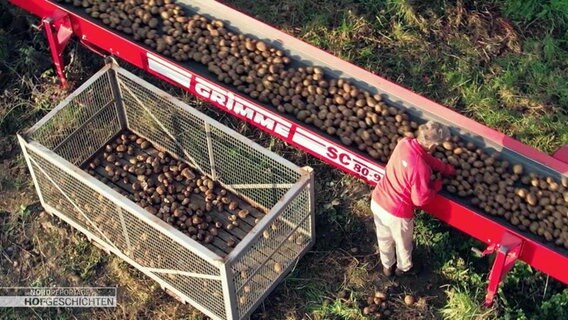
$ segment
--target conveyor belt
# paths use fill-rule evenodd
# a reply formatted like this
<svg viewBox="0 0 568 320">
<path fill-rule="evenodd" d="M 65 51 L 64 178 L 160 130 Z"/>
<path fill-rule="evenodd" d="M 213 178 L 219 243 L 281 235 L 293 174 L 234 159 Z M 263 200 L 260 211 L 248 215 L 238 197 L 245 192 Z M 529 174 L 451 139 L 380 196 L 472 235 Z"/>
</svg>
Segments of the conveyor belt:
<svg viewBox="0 0 568 320">
<path fill-rule="evenodd" d="M 551 176 L 560 179 L 560 173 L 516 152 L 487 140 L 480 136 L 475 136 L 457 124 L 448 122 L 433 114 L 418 108 L 409 108 L 406 104 L 389 99 L 391 104 L 409 111 L 416 122 L 424 122 L 428 120 L 434 120 L 443 122 L 451 127 L 455 133 L 489 152 L 500 152 L 503 158 L 514 163 L 521 163 L 529 172 L 533 172 L 543 175 Z M 467 207 L 471 210 L 486 216 L 508 229 L 514 230 L 537 242 L 541 243 L 551 249 L 563 255 L 568 257 L 568 249 L 563 248 L 547 242 L 540 236 L 519 229 L 505 219 L 485 214 L 471 204 L 470 200 L 454 196 L 447 192 L 443 192 L 444 197 L 448 198 Z M 350 77 L 352 81 L 364 89 L 371 91 L 378 89 L 361 82 L 342 71 L 335 70 L 324 61 L 316 57 L 311 57 L 317 61 L 301 60 L 305 62 L 302 66 L 312 65 L 324 67 L 328 73 L 338 77 Z M 186 62 L 179 62 L 179 64 L 199 74 L 203 77 L 219 86 L 227 86 L 218 81 L 205 65 L 191 60 Z M 185 4 L 187 12 L 191 10 L 197 13 L 203 14 L 209 18 L 223 19 L 223 17 L 213 16 L 205 13 L 206 4 L 196 7 L 183 0 L 177 0 L 178 4 Z M 94 19 L 82 10 L 78 10 L 73 6 L 67 4 L 66 8 L 80 16 L 91 21 L 104 28 L 107 28 L 100 20 Z M 270 45 L 289 52 L 288 56 L 302 56 L 302 52 L 297 52 L 292 48 L 280 46 L 277 42 L 272 41 Z M 246 28 L 238 29 L 231 26 L 238 24 L 238 20 L 227 21 L 227 28 L 232 31 L 249 33 L 253 30 Z M 362 152 L 355 148 L 349 148 L 350 151 L 364 157 L 368 157 L 368 154 Z M 320 131 L 315 126 L 303 123 L 299 125 L 314 131 Z M 298 122 L 294 117 L 288 114 L 279 114 L 291 122 Z M 341 144 L 340 140 L 333 136 L 326 136 L 337 144 Z M 273 107 L 266 104 L 261 104 L 266 108 L 275 111 Z M 135 42 L 133 38 L 125 34 L 121 35 Z M 152 48 L 139 43 L 148 50 L 152 52 Z M 300 63 L 294 60 L 295 66 L 300 66 Z"/>
<path fill-rule="evenodd" d="M 465 140 L 473 142 L 486 150 L 494 150 L 500 152 L 503 158 L 510 161 L 523 164 L 526 170 L 558 179 L 568 174 L 568 165 L 520 142 L 489 128 L 386 80 L 313 47 L 215 1 L 203 0 L 178 0 L 177 4 L 183 4 L 192 11 L 227 22 L 229 29 L 252 35 L 277 48 L 282 49 L 290 56 L 306 65 L 316 65 L 324 68 L 327 75 L 340 76 L 349 79 L 360 88 L 382 96 L 384 100 L 399 108 L 404 108 L 410 115 L 423 120 L 431 119 L 448 125 Z M 568 261 L 568 251 L 546 242 L 542 238 L 520 230 L 502 219 L 481 213 L 465 201 L 444 193 L 425 209 L 429 213 L 488 244 L 499 242 L 504 233 L 510 233 L 525 239 L 520 259 L 550 274 L 563 281 L 568 283 L 568 275 L 560 266 Z M 353 170 L 353 162 L 358 161 L 367 166 L 371 172 L 382 174 L 382 168 L 359 151 L 347 148 L 331 137 L 297 122 L 290 117 L 275 112 L 273 108 L 246 99 L 264 113 L 287 121 L 289 129 L 285 134 L 279 134 L 237 114 L 232 109 L 228 112 L 257 126 L 347 172 L 373 183 L 369 176 L 362 176 Z M 195 79 L 204 79 L 224 89 L 230 89 L 225 85 L 219 84 L 204 67 L 195 63 L 183 64 L 170 62 L 137 43 L 126 41 L 126 35 L 122 34 L 118 37 L 116 32 L 108 29 L 84 14 L 73 11 L 72 16 L 81 16 L 74 20 L 74 32 L 85 41 L 151 72 L 159 77 L 194 93 L 195 89 L 183 86 L 164 75 L 151 70 L 148 66 L 149 58 L 164 59 L 171 68 L 179 68 Z M 41 16 L 52 16 L 54 12 L 54 4 L 44 0 L 10 0 L 18 5 Z M 349 162 L 343 163 L 319 150 L 304 146 L 295 138 L 300 135 L 320 143 L 324 146 L 336 148 L 348 156 Z M 206 97 L 200 97 L 218 107 L 223 108 Z M 121 53 L 116 47 L 123 48 Z"/>
</svg>

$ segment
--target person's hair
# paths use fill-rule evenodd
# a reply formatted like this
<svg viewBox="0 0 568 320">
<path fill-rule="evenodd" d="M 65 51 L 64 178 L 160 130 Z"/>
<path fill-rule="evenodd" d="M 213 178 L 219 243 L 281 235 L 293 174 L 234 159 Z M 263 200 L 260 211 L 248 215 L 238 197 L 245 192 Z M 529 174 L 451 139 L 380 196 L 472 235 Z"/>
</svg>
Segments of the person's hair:
<svg viewBox="0 0 568 320">
<path fill-rule="evenodd" d="M 419 126 L 418 130 L 417 139 L 419 143 L 423 146 L 428 149 L 435 145 L 439 145 L 448 139 L 451 135 L 450 130 L 445 126 L 439 123 L 432 121 L 428 121 L 428 122 Z"/>
</svg>

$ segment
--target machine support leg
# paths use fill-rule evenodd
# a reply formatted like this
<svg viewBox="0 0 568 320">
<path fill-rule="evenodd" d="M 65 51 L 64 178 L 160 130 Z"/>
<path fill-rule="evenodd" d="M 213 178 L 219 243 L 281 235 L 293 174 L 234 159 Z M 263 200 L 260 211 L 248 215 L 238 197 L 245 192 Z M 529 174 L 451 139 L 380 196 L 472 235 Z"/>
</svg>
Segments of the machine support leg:
<svg viewBox="0 0 568 320">
<path fill-rule="evenodd" d="M 507 273 L 513 267 L 521 252 L 522 244 L 523 240 L 509 233 L 505 233 L 499 245 L 495 247 L 496 255 L 489 277 L 488 282 L 489 282 L 487 292 L 485 299 L 485 305 L 489 307 L 493 304 L 494 298 L 500 284 L 504 280 Z"/>
<path fill-rule="evenodd" d="M 51 18 L 44 18 L 42 21 L 42 27 L 46 34 L 55 68 L 63 88 L 68 88 L 68 83 L 64 73 L 64 65 L 63 52 L 73 33 L 69 19 L 66 15 L 55 20 Z"/>
</svg>

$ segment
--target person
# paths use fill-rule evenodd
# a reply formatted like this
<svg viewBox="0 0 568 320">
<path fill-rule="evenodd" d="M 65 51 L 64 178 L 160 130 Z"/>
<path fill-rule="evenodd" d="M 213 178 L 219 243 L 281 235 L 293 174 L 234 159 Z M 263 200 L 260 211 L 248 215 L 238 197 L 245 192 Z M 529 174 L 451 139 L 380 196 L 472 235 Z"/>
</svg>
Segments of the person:
<svg viewBox="0 0 568 320">
<path fill-rule="evenodd" d="M 386 166 L 384 175 L 377 184 L 372 193 L 371 200 L 371 208 L 374 218 L 381 262 L 383 267 L 383 273 L 389 277 L 393 275 L 393 268 L 396 262 L 395 275 L 400 276 L 418 273 L 418 267 L 413 267 L 412 254 L 413 248 L 414 208 L 426 205 L 442 189 L 442 181 L 438 178 L 431 181 L 432 169 L 448 176 L 456 174 L 453 166 L 447 164 L 431 155 L 434 149 L 450 137 L 450 132 L 447 127 L 437 122 L 430 121 L 419 126 L 416 138 L 405 137 L 398 142 Z"/>
</svg>

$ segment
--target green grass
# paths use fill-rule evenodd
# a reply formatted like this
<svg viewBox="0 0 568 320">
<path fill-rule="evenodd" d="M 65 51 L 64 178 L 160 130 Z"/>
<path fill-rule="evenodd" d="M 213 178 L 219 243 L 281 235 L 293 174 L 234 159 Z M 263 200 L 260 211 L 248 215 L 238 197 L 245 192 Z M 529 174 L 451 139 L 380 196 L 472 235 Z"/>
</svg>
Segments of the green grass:
<svg viewBox="0 0 568 320">
<path fill-rule="evenodd" d="M 460 1 L 456 3 L 444 1 L 422 4 L 405 0 L 365 1 L 285 1 L 275 4 L 265 1 L 228 1 L 240 6 L 263 19 L 297 35 L 306 41 L 399 83 L 504 133 L 512 136 L 545 152 L 551 152 L 568 142 L 567 79 L 567 39 L 568 3 L 561 0 L 539 1 L 508 0 L 503 3 L 491 1 Z M 488 10 L 495 14 L 487 15 Z"/>
<path fill-rule="evenodd" d="M 88 281 L 96 272 L 98 268 L 108 260 L 104 252 L 95 248 L 87 239 L 83 238 L 74 243 L 74 246 L 70 248 L 71 252 L 65 256 L 62 262 L 62 267 L 66 269 L 71 273 L 76 275 L 83 281 Z M 76 258 L 80 257 L 80 259 Z"/>
<path fill-rule="evenodd" d="M 540 23 L 545 25 L 541 26 L 548 32 L 560 32 L 565 31 L 568 26 L 568 2 L 561 0 L 548 0 L 544 1 L 536 0 L 508 0 L 504 2 L 503 10 L 506 15 L 512 19 L 522 22 L 526 24 L 531 23 Z"/>
<path fill-rule="evenodd" d="M 559 319 L 564 319 L 568 318 L 568 289 L 565 289 L 561 292 L 555 294 L 546 301 L 542 302 L 540 307 L 539 318 L 542 319 L 552 319 L 550 320 Z"/>
<path fill-rule="evenodd" d="M 355 302 L 351 297 L 346 301 L 339 299 L 337 299 L 331 302 L 327 302 L 323 304 L 318 308 L 313 311 L 315 319 L 334 319 L 349 320 L 366 319 L 366 317 L 362 314 L 361 310 L 358 306 L 352 307 Z"/>
<path fill-rule="evenodd" d="M 478 302 L 480 296 L 484 293 L 474 289 L 454 287 L 447 290 L 446 292 L 448 296 L 448 301 L 446 306 L 440 310 L 440 312 L 444 319 L 453 320 L 482 320 L 497 319 L 496 313 L 495 309 L 490 308 L 486 308 Z"/>
</svg>

